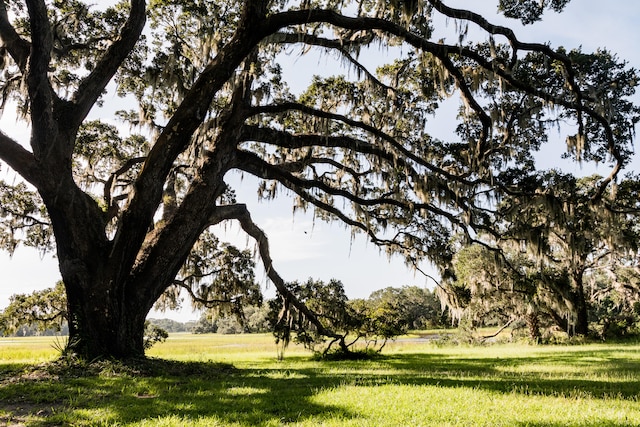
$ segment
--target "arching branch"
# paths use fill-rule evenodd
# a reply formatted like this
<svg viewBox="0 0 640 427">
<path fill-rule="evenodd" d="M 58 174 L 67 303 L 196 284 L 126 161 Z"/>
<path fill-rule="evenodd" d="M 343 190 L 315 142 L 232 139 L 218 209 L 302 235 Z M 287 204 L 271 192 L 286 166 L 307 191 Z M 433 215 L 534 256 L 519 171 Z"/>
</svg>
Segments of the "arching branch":
<svg viewBox="0 0 640 427">
<path fill-rule="evenodd" d="M 488 141 L 491 135 L 492 124 L 492 120 L 475 98 L 466 82 L 462 73 L 453 63 L 449 57 L 439 58 L 446 70 L 452 75 L 463 98 L 467 104 L 478 116 L 482 125 L 482 130 L 474 148 L 475 156 L 471 163 L 477 166 L 482 164 L 488 150 Z"/>
<path fill-rule="evenodd" d="M 566 99 L 549 92 L 544 88 L 538 88 L 517 79 L 512 75 L 511 71 L 492 59 L 487 59 L 481 54 L 467 47 L 434 43 L 393 22 L 378 18 L 358 17 L 347 17 L 330 10 L 292 11 L 274 15 L 264 25 L 277 25 L 281 27 L 303 23 L 322 22 L 349 30 L 378 30 L 401 38 L 410 45 L 425 52 L 429 52 L 441 60 L 457 55 L 475 62 L 481 67 L 494 73 L 515 88 L 548 102 L 577 111 L 579 125 L 581 125 L 580 114 L 588 114 L 603 127 L 607 140 L 609 150 L 618 162 L 607 179 L 603 181 L 600 192 L 596 196 L 601 196 L 609 182 L 615 178 L 621 169 L 623 157 L 616 145 L 610 125 L 604 117 L 592 108 L 584 104 L 582 92 L 576 83 L 575 72 L 569 58 L 561 53 L 556 52 L 546 45 L 520 42 L 511 30 L 489 24 L 484 18 L 471 12 L 446 8 L 441 2 L 433 0 L 432 4 L 442 13 L 451 17 L 470 20 L 477 23 L 483 28 L 493 34 L 503 34 L 509 39 L 514 49 L 541 53 L 553 60 L 561 62 L 565 69 L 567 82 L 574 99 Z"/>
<path fill-rule="evenodd" d="M 306 305 L 299 301 L 295 295 L 291 293 L 287 287 L 285 282 L 273 266 L 273 261 L 270 255 L 270 250 L 267 235 L 253 221 L 250 214 L 245 205 L 239 204 L 226 206 L 220 208 L 225 212 L 223 213 L 217 213 L 216 216 L 223 215 L 228 218 L 232 218 L 238 221 L 245 232 L 255 240 L 258 246 L 258 250 L 267 275 L 281 295 L 311 322 L 317 329 L 319 334 L 331 338 L 337 339 L 344 343 L 344 336 L 327 329 L 320 321 L 314 312 L 311 311 Z"/>
<path fill-rule="evenodd" d="M 371 224 L 352 218 L 333 205 L 310 194 L 308 189 L 318 189 L 328 195 L 341 197 L 361 208 L 383 208 L 396 207 L 414 218 L 419 229 L 420 225 L 419 219 L 427 213 L 447 219 L 451 225 L 463 229 L 468 233 L 467 227 L 482 229 L 481 225 L 470 223 L 466 223 L 454 213 L 431 204 L 421 203 L 415 203 L 407 200 L 385 197 L 370 199 L 365 199 L 353 193 L 343 190 L 334 188 L 317 180 L 305 180 L 294 175 L 283 168 L 269 164 L 251 153 L 238 153 L 238 168 L 264 179 L 275 180 L 297 194 L 301 199 L 334 216 L 345 224 L 353 228 L 364 232 L 374 244 L 393 249 L 397 252 L 422 252 L 423 248 L 407 246 L 400 238 L 404 236 L 410 241 L 417 236 L 409 231 L 404 231 L 399 228 L 395 237 L 388 239 L 378 236 Z M 386 219 L 372 214 L 372 218 L 383 221 Z M 424 252 L 419 256 L 424 257 Z"/>
<path fill-rule="evenodd" d="M 539 43 L 526 43 L 519 40 L 511 29 L 506 27 L 492 24 L 485 18 L 478 14 L 468 10 L 451 8 L 447 6 L 440 0 L 428 0 L 439 12 L 448 17 L 468 21 L 474 23 L 491 35 L 500 35 L 505 37 L 508 41 L 512 48 L 512 67 L 517 59 L 517 51 L 520 50 L 532 52 L 541 52 L 553 59 L 560 61 L 570 69 L 566 70 L 571 73 L 571 61 L 566 56 L 551 49 L 548 45 Z M 573 80 L 573 89 L 577 88 Z"/>
<path fill-rule="evenodd" d="M 245 126 L 240 136 L 241 138 L 266 142 L 289 148 L 298 148 L 318 146 L 341 148 L 362 154 L 373 154 L 379 159 L 386 161 L 392 167 L 397 167 L 402 169 L 417 182 L 423 180 L 424 176 L 417 172 L 413 166 L 403 158 L 388 152 L 384 149 L 360 140 L 346 136 L 298 135 L 292 135 L 286 132 L 272 129 L 249 126 Z M 239 156 L 243 159 L 238 164 L 239 168 L 262 176 L 260 170 L 273 170 L 273 175 L 266 179 L 284 179 L 289 182 L 298 179 L 288 174 L 280 175 L 279 169 L 284 174 L 291 165 L 281 165 L 277 167 L 270 165 L 251 153 L 240 151 Z M 439 189 L 448 200 L 455 200 L 461 207 L 465 208 L 465 201 L 447 184 L 450 174 L 440 177 L 436 174 L 430 176 L 431 181 L 441 182 Z M 356 196 L 344 190 L 330 189 L 326 184 L 315 181 L 323 191 L 330 194 L 342 196 L 348 198 Z M 434 206 L 430 204 L 413 203 L 411 209 L 425 208 L 433 212 Z M 305 163 L 297 162 L 295 166 L 299 167 L 310 164 L 308 158 Z M 460 186 L 471 188 L 473 184 L 462 181 Z M 389 204 L 401 203 L 394 199 L 389 199 Z M 369 204 L 359 199 L 358 204 Z M 403 203 L 403 208 L 409 208 L 407 204 Z"/>
<path fill-rule="evenodd" d="M 268 163 L 253 154 L 246 152 L 239 152 L 238 157 L 239 170 L 240 169 L 262 178 L 275 180 L 286 185 L 292 190 L 301 189 L 308 189 L 315 188 L 333 196 L 338 196 L 350 201 L 360 206 L 369 206 L 386 205 L 395 206 L 407 211 L 423 209 L 442 215 L 453 221 L 454 216 L 451 214 L 430 204 L 422 203 L 416 203 L 406 200 L 400 200 L 396 198 L 386 197 L 378 197 L 371 199 L 366 199 L 352 192 L 339 188 L 335 188 L 320 180 L 307 180 L 296 176 L 291 173 L 287 164 L 275 166 Z"/>
<path fill-rule="evenodd" d="M 541 97 L 546 100 L 550 100 L 557 104 L 570 108 L 575 108 L 578 116 L 578 127 L 582 133 L 582 112 L 588 114 L 602 126 L 606 135 L 608 148 L 616 163 L 609 174 L 601 183 L 598 190 L 591 199 L 595 202 L 601 199 L 608 186 L 618 175 L 624 165 L 624 156 L 615 142 L 609 122 L 600 114 L 582 103 L 584 96 L 576 80 L 576 74 L 571 59 L 565 55 L 555 51 L 545 44 L 533 43 L 526 43 L 519 41 L 514 32 L 508 28 L 491 24 L 482 16 L 467 10 L 450 8 L 439 0 L 428 0 L 440 12 L 449 17 L 473 22 L 492 35 L 501 35 L 507 38 L 512 48 L 512 55 L 511 68 L 515 65 L 518 50 L 533 52 L 539 52 L 554 60 L 563 64 L 567 83 L 572 93 L 576 97 L 575 102 L 569 102 L 553 97 L 547 98 L 548 94 L 542 95 L 543 90 L 538 90 L 511 78 L 510 71 L 505 70 L 501 67 L 495 67 L 495 72 L 516 87 Z M 473 58 L 476 62 L 479 58 Z"/>
<path fill-rule="evenodd" d="M 462 184 L 470 186 L 479 183 L 467 180 L 469 173 L 457 175 L 434 165 L 424 158 L 413 153 L 405 147 L 396 139 L 377 128 L 341 115 L 311 108 L 298 103 L 284 103 L 280 104 L 262 107 L 255 107 L 250 114 L 255 115 L 260 113 L 271 114 L 284 113 L 288 111 L 299 111 L 311 116 L 339 121 L 367 132 L 382 142 L 387 143 L 399 153 L 395 154 L 382 148 L 375 144 L 348 136 L 296 135 L 290 133 L 269 128 L 250 125 L 244 125 L 239 136 L 243 140 L 253 140 L 266 142 L 289 148 L 309 147 L 311 144 L 328 147 L 339 147 L 365 154 L 372 154 L 400 167 L 406 167 L 408 159 L 436 174 L 453 181 L 457 181 Z"/>
<path fill-rule="evenodd" d="M 373 36 L 366 36 L 348 40 L 329 39 L 310 34 L 298 33 L 279 32 L 265 39 L 265 43 L 292 44 L 303 44 L 309 46 L 316 46 L 334 50 L 355 67 L 358 72 L 363 73 L 368 80 L 372 82 L 382 90 L 389 91 L 395 91 L 395 89 L 383 83 L 363 64 L 349 51 L 353 49 L 358 49 L 363 46 L 369 45 L 373 40 Z"/>
</svg>

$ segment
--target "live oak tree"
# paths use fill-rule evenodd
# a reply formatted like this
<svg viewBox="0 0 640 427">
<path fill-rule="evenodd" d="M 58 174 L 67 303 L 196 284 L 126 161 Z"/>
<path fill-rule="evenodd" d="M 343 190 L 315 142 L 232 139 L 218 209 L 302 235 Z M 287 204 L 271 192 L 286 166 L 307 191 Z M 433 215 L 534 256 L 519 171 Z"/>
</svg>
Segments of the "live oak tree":
<svg viewBox="0 0 640 427">
<path fill-rule="evenodd" d="M 426 329 L 448 326 L 450 322 L 448 318 L 448 313 L 444 310 L 436 292 L 428 289 L 415 286 L 405 286 L 400 288 L 390 287 L 384 288 L 373 292 L 366 301 L 370 307 L 375 309 L 378 307 L 390 307 L 393 313 L 391 315 L 404 331 Z M 379 317 L 386 317 L 382 315 Z"/>
<path fill-rule="evenodd" d="M 595 183 L 594 198 L 598 199 L 624 167 L 638 111 L 627 99 L 637 84 L 636 74 L 606 50 L 590 54 L 521 41 L 510 29 L 494 25 L 475 13 L 450 8 L 438 0 L 397 1 L 347 0 L 234 0 L 226 1 L 134 0 L 99 9 L 79 0 L 0 0 L 0 35 L 3 72 L 0 81 L 3 106 L 16 106 L 20 119 L 29 126 L 30 139 L 25 145 L 7 128 L 0 135 L 0 159 L 27 183 L 1 182 L 2 247 L 11 251 L 20 243 L 56 251 L 66 292 L 72 349 L 85 357 L 143 355 L 143 328 L 146 314 L 163 295 L 169 299 L 178 285 L 202 301 L 233 300 L 256 290 L 243 285 L 241 264 L 229 282 L 215 279 L 218 269 L 208 266 L 206 275 L 192 269 L 194 259 L 206 260 L 223 253 L 213 247 L 212 226 L 235 220 L 256 243 L 258 256 L 288 309 L 298 311 L 328 337 L 339 337 L 289 291 L 272 262 L 267 238 L 241 201 L 237 201 L 230 177 L 233 171 L 262 180 L 257 190 L 264 199 L 285 193 L 293 196 L 295 208 L 313 208 L 318 218 L 340 221 L 392 253 L 402 254 L 410 265 L 427 257 L 442 266 L 444 275 L 452 258 L 451 233 L 460 231 L 472 240 L 482 232 L 499 234 L 495 201 L 510 185 L 514 173 L 529 174 L 536 168 L 533 153 L 548 141 L 547 132 L 561 122 L 574 125 L 564 129 L 574 157 L 610 163 L 611 174 Z M 335 76 L 316 76 L 302 93 L 292 93 L 283 75 L 296 48 L 302 54 L 317 50 L 335 62 Z M 442 141 L 428 134 L 442 102 L 454 96 L 461 100 L 457 133 Z M 540 19 L 545 9 L 561 10 L 567 1 L 501 0 L 501 10 L 528 23 Z M 451 38 L 434 40 L 433 27 L 451 20 Z M 112 115 L 105 107 L 114 101 L 111 89 L 124 98 Z M 469 26 L 485 34 L 480 40 L 466 40 Z M 364 61 L 374 53 L 380 63 Z M 88 118 L 91 111 L 102 119 Z"/>
<path fill-rule="evenodd" d="M 538 341 L 543 337 L 543 332 L 551 327 L 572 333 L 575 328 L 569 328 L 570 321 L 576 318 L 572 316 L 573 300 L 568 300 L 571 287 L 567 272 L 548 265 L 544 266 L 518 250 L 503 249 L 499 252 L 478 244 L 473 244 L 458 251 L 452 263 L 456 278 L 442 282 L 441 297 L 459 323 L 464 320 L 473 325 L 499 325 L 501 330 L 508 327 L 516 327 L 522 323 L 527 327 L 529 340 Z"/>
<path fill-rule="evenodd" d="M 589 331 L 589 315 L 607 299 L 617 300 L 621 307 L 632 308 L 639 295 L 634 272 L 640 239 L 638 225 L 638 176 L 627 176 L 594 201 L 594 194 L 602 177 L 596 176 L 577 178 L 553 170 L 518 178 L 511 191 L 503 196 L 498 209 L 503 220 L 499 240 L 494 245 L 503 251 L 476 244 L 462 249 L 457 253 L 453 262 L 456 280 L 445 283 L 447 301 L 460 316 L 463 311 L 477 319 L 490 317 L 502 318 L 506 323 L 521 318 L 527 321 L 532 338 L 539 338 L 542 319 L 573 335 L 587 335 Z M 537 190 L 528 193 L 527 188 Z"/>
<path fill-rule="evenodd" d="M 597 201 L 593 200 L 601 177 L 593 176 L 579 179 L 553 170 L 518 182 L 521 189 L 531 185 L 539 190 L 536 194 L 528 196 L 515 193 L 502 200 L 501 209 L 505 223 L 504 240 L 513 239 L 525 245 L 527 252 L 537 260 L 536 264 L 542 273 L 541 279 L 555 296 L 567 306 L 566 330 L 579 335 L 588 335 L 588 300 L 585 283 L 587 274 L 598 269 L 614 269 L 614 260 L 629 253 L 636 253 L 640 242 L 637 227 L 638 219 L 637 194 L 625 193 L 624 188 L 637 187 L 638 183 L 634 178 L 625 179 L 613 188 L 607 189 Z M 546 277 L 543 272 L 547 269 L 556 272 L 559 279 Z M 618 192 L 617 187 L 622 187 L 623 191 Z"/>
</svg>

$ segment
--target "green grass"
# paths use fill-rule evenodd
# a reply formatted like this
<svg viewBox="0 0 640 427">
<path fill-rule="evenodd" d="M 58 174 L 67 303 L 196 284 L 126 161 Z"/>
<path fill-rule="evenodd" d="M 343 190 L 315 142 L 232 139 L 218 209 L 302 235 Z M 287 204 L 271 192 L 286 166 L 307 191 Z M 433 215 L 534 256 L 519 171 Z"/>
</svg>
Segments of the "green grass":
<svg viewBox="0 0 640 427">
<path fill-rule="evenodd" d="M 43 339 L 16 339 L 0 342 L 0 424 L 44 426 L 66 425 L 117 426 L 529 426 L 640 426 L 640 344 L 590 344 L 567 346 L 498 345 L 483 347 L 442 347 L 424 342 L 404 341 L 389 345 L 382 357 L 365 361 L 312 361 L 308 352 L 295 347 L 288 349 L 282 362 L 277 360 L 277 350 L 270 335 L 227 336 L 178 334 L 151 350 L 152 363 L 144 366 L 125 366 L 109 363 L 74 368 L 66 372 L 57 365 L 41 364 L 56 357 L 55 349 Z"/>
</svg>

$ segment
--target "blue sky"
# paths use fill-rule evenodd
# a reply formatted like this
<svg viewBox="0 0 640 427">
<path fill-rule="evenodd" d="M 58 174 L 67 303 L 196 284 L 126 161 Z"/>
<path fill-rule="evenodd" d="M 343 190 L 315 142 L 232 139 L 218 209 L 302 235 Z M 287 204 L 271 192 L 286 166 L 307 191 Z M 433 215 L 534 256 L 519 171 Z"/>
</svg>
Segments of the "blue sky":
<svg viewBox="0 0 640 427">
<path fill-rule="evenodd" d="M 362 236 L 353 237 L 340 223 L 329 224 L 314 220 L 310 215 L 292 214 L 291 202 L 286 196 L 272 202 L 257 202 L 254 187 L 243 186 L 239 191 L 240 199 L 250 205 L 254 219 L 268 234 L 275 266 L 286 280 L 305 280 L 310 277 L 327 281 L 334 277 L 342 281 L 350 298 L 366 297 L 374 290 L 389 286 L 415 285 L 433 288 L 433 282 L 407 268 L 400 258 L 388 258 Z M 629 0 L 614 0 L 607 2 L 592 0 L 573 0 L 562 14 L 549 13 L 543 22 L 523 28 L 516 23 L 495 15 L 497 0 L 449 0 L 447 4 L 457 7 L 470 7 L 495 23 L 505 24 L 513 28 L 521 40 L 535 42 L 550 42 L 552 46 L 562 45 L 568 48 L 582 46 L 585 51 L 606 47 L 634 66 L 640 69 L 640 31 L 636 28 L 640 19 L 640 2 Z M 53 286 L 60 277 L 55 259 L 50 256 L 42 257 L 35 251 L 20 247 L 11 259 L 6 253 L 0 253 L 0 307 L 6 306 L 10 295 Z M 312 75 L 328 67 L 332 60 L 320 57 L 294 59 L 295 71 L 287 76 L 292 87 L 304 87 Z M 14 138 L 27 138 L 27 128 L 22 124 L 16 124 L 8 109 L 0 122 L 0 129 Z M 246 244 L 247 238 L 234 227 L 227 227 L 220 238 L 241 245 Z M 199 316 L 188 309 L 178 313 L 152 313 L 154 317 L 168 317 L 185 321 Z M 564 165 L 565 170 L 576 173 L 592 173 L 593 165 Z M 454 127 L 453 121 L 434 122 L 435 132 L 445 133 Z M 452 42 L 458 38 L 452 21 L 441 34 Z M 270 294 L 274 288 L 267 284 L 264 274 L 260 269 L 258 278 Z M 5 166 L 0 171 L 0 179 L 10 179 Z M 559 139 L 557 153 L 563 150 L 563 140 Z M 601 168 L 595 171 L 605 175 L 608 170 Z M 425 270 L 432 272 L 425 263 Z"/>
</svg>

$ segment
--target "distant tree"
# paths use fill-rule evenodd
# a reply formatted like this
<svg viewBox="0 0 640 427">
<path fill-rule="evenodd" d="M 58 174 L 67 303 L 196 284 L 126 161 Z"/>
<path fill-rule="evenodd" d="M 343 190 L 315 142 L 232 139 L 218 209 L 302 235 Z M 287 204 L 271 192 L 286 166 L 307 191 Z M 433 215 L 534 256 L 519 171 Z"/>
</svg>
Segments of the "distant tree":
<svg viewBox="0 0 640 427">
<path fill-rule="evenodd" d="M 15 294 L 10 297 L 9 304 L 5 309 L 0 312 L 0 330 L 6 335 L 14 334 L 23 326 L 33 326 L 39 331 L 54 330 L 59 332 L 68 320 L 67 303 L 63 282 L 57 282 L 54 287 L 34 292 L 30 294 Z"/>
<path fill-rule="evenodd" d="M 213 319 L 211 316 L 206 313 L 203 313 L 193 327 L 191 331 L 195 334 L 203 334 L 216 333 L 218 329 L 217 319 Z"/>
<path fill-rule="evenodd" d="M 501 205 L 504 221 L 503 231 L 495 245 L 501 249 L 478 245 L 462 248 L 454 258 L 455 281 L 445 282 L 445 298 L 454 312 L 464 313 L 476 320 L 500 319 L 503 323 L 525 318 L 532 338 L 539 338 L 541 326 L 553 324 L 570 334 L 588 335 L 590 318 L 605 315 L 605 306 L 615 300 L 617 309 L 631 309 L 638 297 L 638 288 L 632 279 L 634 269 L 627 266 L 636 264 L 640 236 L 638 226 L 638 179 L 630 176 L 618 184 L 615 191 L 605 191 L 599 199 L 593 199 L 598 189 L 599 177 L 577 178 L 551 171 L 537 177 L 538 182 L 519 181 L 512 194 L 504 197 Z M 526 194 L 526 187 L 546 189 L 535 194 Z"/>
<path fill-rule="evenodd" d="M 567 282 L 566 278 L 548 269 L 543 272 L 531 259 L 518 251 L 496 252 L 478 244 L 464 247 L 455 255 L 453 264 L 456 279 L 443 282 L 441 295 L 457 321 L 465 319 L 473 325 L 492 324 L 509 325 L 522 320 L 527 326 L 530 339 L 537 341 L 542 337 L 542 328 L 554 325 L 566 331 L 566 313 L 568 308 L 561 297 L 555 293 L 546 285 L 550 280 L 557 284 Z"/>
<path fill-rule="evenodd" d="M 594 176 L 579 179 L 553 170 L 535 177 L 514 180 L 517 189 L 502 200 L 501 207 L 505 230 L 500 238 L 524 247 L 529 256 L 533 257 L 540 271 L 550 270 L 556 272 L 555 277 L 542 275 L 541 279 L 557 298 L 562 299 L 568 310 L 567 329 L 572 334 L 588 335 L 588 298 L 585 287 L 585 279 L 588 273 L 597 268 L 614 268 L 614 259 L 627 253 L 638 251 L 640 244 L 640 234 L 637 226 L 640 212 L 637 189 L 640 183 L 635 177 L 629 177 L 617 186 L 601 193 L 600 184 L 603 178 Z M 526 195 L 520 189 L 528 188 L 543 189 L 532 195 Z M 619 187 L 633 192 L 616 192 Z"/>
<path fill-rule="evenodd" d="M 260 305 L 249 306 L 244 311 L 244 317 L 245 321 L 244 328 L 246 332 L 253 333 L 261 333 L 272 332 L 271 326 L 269 320 L 269 310 L 270 310 L 268 301 Z"/>
<path fill-rule="evenodd" d="M 36 325 L 32 324 L 23 324 L 18 327 L 13 333 L 4 332 L 0 330 L 0 334 L 7 336 L 16 337 L 22 337 L 45 336 L 68 336 L 68 326 L 66 322 L 64 322 L 60 330 L 54 329 L 49 329 L 43 330 L 39 329 Z"/>
<path fill-rule="evenodd" d="M 192 330 L 193 333 L 198 334 L 207 334 L 211 333 L 228 334 L 236 334 L 248 332 L 242 321 L 236 315 L 229 315 L 217 316 L 212 313 L 203 313 Z"/>
<path fill-rule="evenodd" d="M 436 293 L 428 289 L 415 286 L 405 286 L 400 288 L 389 287 L 373 292 L 367 300 L 370 304 L 374 304 L 378 301 L 387 301 L 390 306 L 395 307 L 396 316 L 406 330 L 411 330 L 424 329 L 428 328 L 445 326 L 449 323 L 448 318 Z"/>
<path fill-rule="evenodd" d="M 187 332 L 189 331 L 184 323 L 180 322 L 170 319 L 160 319 L 148 318 L 147 320 L 150 324 L 158 327 L 170 333 L 183 332 Z"/>
<path fill-rule="evenodd" d="M 222 312 L 218 310 L 205 310 L 201 315 L 196 325 L 192 328 L 192 332 L 197 334 L 210 333 L 232 334 L 237 333 L 257 333 L 272 332 L 271 324 L 269 320 L 269 315 L 270 307 L 268 301 L 260 305 L 249 305 L 242 308 L 241 312 Z"/>
<path fill-rule="evenodd" d="M 216 323 L 217 328 L 216 332 L 220 334 L 235 334 L 244 333 L 245 329 L 236 317 L 225 316 L 218 319 Z"/>
<path fill-rule="evenodd" d="M 398 1 L 334 0 L 127 1 L 110 5 L 74 0 L 0 0 L 1 107 L 14 106 L 30 133 L 28 145 L 16 140 L 11 128 L 0 131 L 0 160 L 30 184 L 0 181 L 0 246 L 13 252 L 19 243 L 56 251 L 66 295 L 72 349 L 86 358 L 105 357 L 123 358 L 144 355 L 144 322 L 157 299 L 179 300 L 178 287 L 207 306 L 209 299 L 231 301 L 254 291 L 244 280 L 216 280 L 219 268 L 199 272 L 198 267 L 215 265 L 211 226 L 236 221 L 254 241 L 260 257 L 285 306 L 307 319 L 319 334 L 341 342 L 343 334 L 322 323 L 287 285 L 272 262 L 267 238 L 231 188 L 233 172 L 257 179 L 259 196 L 268 199 L 283 193 L 292 195 L 296 209 L 314 208 L 317 218 L 339 221 L 412 264 L 428 258 L 439 264 L 445 277 L 453 255 L 451 235 L 461 231 L 471 238 L 495 228 L 495 201 L 511 187 L 513 174 L 528 175 L 535 170 L 534 155 L 562 121 L 572 155 L 586 161 L 611 162 L 611 174 L 597 184 L 595 199 L 616 179 L 627 158 L 639 110 L 627 100 L 639 82 L 635 72 L 606 50 L 589 53 L 520 41 L 511 29 L 494 25 L 471 11 L 451 8 L 439 0 Z M 313 50 L 335 60 L 335 76 L 315 76 L 306 90 L 293 94 L 282 69 L 296 64 L 282 59 L 299 47 L 302 55 Z M 539 20 L 545 10 L 562 10 L 567 0 L 500 0 L 498 9 L 527 23 Z M 456 132 L 445 142 L 428 133 L 439 107 L 453 95 L 461 99 Z M 107 103 L 117 112 L 100 120 L 88 120 L 89 112 Z M 360 56 L 377 47 L 390 55 L 369 66 Z M 104 95 L 110 84 L 135 107 L 123 107 L 121 100 Z M 446 39 L 433 26 L 455 20 Z M 477 40 L 468 39 L 470 25 L 482 36 Z M 113 125 L 118 119 L 126 123 L 122 130 Z"/>
</svg>

